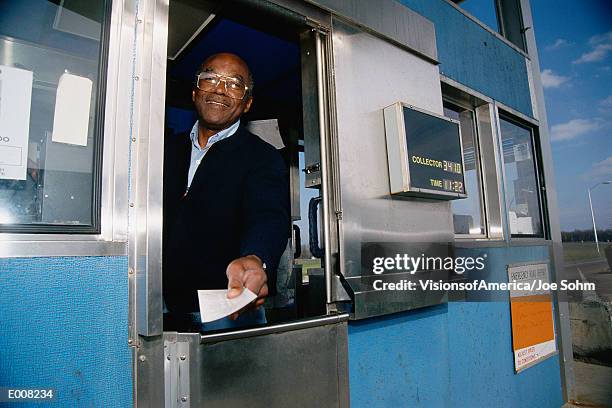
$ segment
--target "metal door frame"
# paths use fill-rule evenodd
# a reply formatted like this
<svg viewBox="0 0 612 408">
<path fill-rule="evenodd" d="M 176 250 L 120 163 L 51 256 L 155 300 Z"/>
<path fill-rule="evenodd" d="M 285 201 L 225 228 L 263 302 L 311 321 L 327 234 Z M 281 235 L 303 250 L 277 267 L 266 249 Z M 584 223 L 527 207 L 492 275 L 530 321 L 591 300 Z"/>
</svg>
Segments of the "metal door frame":
<svg viewBox="0 0 612 408">
<path fill-rule="evenodd" d="M 156 406 L 163 402 L 163 351 L 162 330 L 163 320 L 161 258 L 162 239 L 163 155 L 165 104 L 160 102 L 165 100 L 169 0 L 131 0 L 124 3 L 124 23 L 128 32 L 126 42 L 131 41 L 124 49 L 131 68 L 131 103 L 127 112 L 129 125 L 128 220 L 128 277 L 129 287 L 128 341 L 133 350 L 132 356 L 133 368 L 133 405 Z"/>
<path fill-rule="evenodd" d="M 130 106 L 121 113 L 127 116 L 130 136 L 128 184 L 128 217 L 129 343 L 133 350 L 133 389 L 134 405 L 151 406 L 164 406 L 164 350 L 163 331 L 161 249 L 162 238 L 163 148 L 165 107 L 165 93 L 167 54 L 169 0 L 127 0 L 121 4 L 123 11 L 121 50 L 124 70 L 131 66 L 130 84 L 126 87 L 130 94 Z M 306 23 L 324 34 L 331 28 L 331 15 L 306 3 L 297 1 L 272 1 L 262 4 L 254 0 L 243 0 L 249 3 L 256 3 L 273 11 L 281 7 L 302 16 Z M 317 53 L 318 61 L 323 61 L 329 51 L 318 40 Z M 325 78 L 328 73 L 319 63 L 317 68 L 320 79 Z M 329 227 L 326 222 L 326 243 L 330 234 Z M 327 132 L 321 135 L 322 144 L 327 140 Z M 326 196 L 329 187 L 325 183 L 323 189 Z M 327 105 L 327 101 L 320 95 L 319 100 Z M 320 123 L 328 123 L 326 116 Z M 331 245 L 325 245 L 328 252 Z M 330 211 L 327 204 L 326 215 Z M 115 1 L 114 7 L 119 7 Z"/>
</svg>

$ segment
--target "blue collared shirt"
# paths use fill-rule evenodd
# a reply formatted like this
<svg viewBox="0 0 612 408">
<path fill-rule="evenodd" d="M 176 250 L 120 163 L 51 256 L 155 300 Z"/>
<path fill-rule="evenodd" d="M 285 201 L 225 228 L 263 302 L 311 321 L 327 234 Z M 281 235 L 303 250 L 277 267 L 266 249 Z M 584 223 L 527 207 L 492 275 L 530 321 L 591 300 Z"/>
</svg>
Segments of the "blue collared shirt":
<svg viewBox="0 0 612 408">
<path fill-rule="evenodd" d="M 240 120 L 239 120 L 231 126 L 220 131 L 208 139 L 206 146 L 202 147 L 200 146 L 198 138 L 199 134 L 198 126 L 199 122 L 196 121 L 191 131 L 190 136 L 192 143 L 190 166 L 188 173 L 188 182 L 187 189 L 189 189 L 196 171 L 205 155 L 213 144 L 231 136 L 236 132 L 240 124 Z"/>
</svg>

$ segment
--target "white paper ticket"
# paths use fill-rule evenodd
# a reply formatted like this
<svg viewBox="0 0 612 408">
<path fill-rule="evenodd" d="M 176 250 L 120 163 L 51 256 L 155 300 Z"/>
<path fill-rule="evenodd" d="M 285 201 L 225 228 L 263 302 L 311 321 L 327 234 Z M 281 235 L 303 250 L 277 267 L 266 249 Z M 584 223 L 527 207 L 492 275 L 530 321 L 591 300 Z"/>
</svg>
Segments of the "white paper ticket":
<svg viewBox="0 0 612 408">
<path fill-rule="evenodd" d="M 230 299 L 227 298 L 227 289 L 217 290 L 198 290 L 199 303 L 200 309 L 201 319 L 203 323 L 211 322 L 230 315 L 238 311 L 256 299 L 258 296 L 248 289 L 244 288 L 243 292 L 237 297 Z"/>
</svg>

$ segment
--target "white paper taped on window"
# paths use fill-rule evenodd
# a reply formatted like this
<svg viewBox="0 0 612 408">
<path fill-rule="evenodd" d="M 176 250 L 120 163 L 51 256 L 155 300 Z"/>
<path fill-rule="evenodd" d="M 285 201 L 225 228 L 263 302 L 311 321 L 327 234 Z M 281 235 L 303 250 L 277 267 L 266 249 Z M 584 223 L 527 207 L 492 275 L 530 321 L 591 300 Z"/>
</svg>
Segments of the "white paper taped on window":
<svg viewBox="0 0 612 408">
<path fill-rule="evenodd" d="M 91 79 L 67 73 L 64 73 L 60 78 L 57 90 L 52 137 L 52 142 L 64 143 L 83 146 L 87 146 L 87 142 L 90 114 L 90 109 L 93 83 Z"/>
<path fill-rule="evenodd" d="M 0 179 L 26 180 L 30 116 L 33 72 L 26 70 L 0 65 Z"/>
</svg>

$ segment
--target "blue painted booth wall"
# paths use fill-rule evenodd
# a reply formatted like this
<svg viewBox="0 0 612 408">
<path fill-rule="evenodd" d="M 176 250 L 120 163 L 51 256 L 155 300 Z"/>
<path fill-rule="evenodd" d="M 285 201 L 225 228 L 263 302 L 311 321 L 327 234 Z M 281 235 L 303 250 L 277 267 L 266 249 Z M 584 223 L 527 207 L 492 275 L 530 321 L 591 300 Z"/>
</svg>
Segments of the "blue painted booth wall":
<svg viewBox="0 0 612 408">
<path fill-rule="evenodd" d="M 0 259 L 0 319 L 2 326 L 0 345 L 0 386 L 21 387 L 49 387 L 57 390 L 57 407 L 126 407 L 132 405 L 132 385 L 131 354 L 127 342 L 128 312 L 127 257 L 63 257 L 59 258 L 27 258 Z"/>
<path fill-rule="evenodd" d="M 430 407 L 560 407 L 563 403 L 558 355 L 554 356 L 518 374 L 514 372 L 510 313 L 509 304 L 505 302 L 456 302 L 383 317 L 349 322 L 349 377 L 351 407 Z M 488 281 L 507 281 L 506 264 L 513 263 L 548 260 L 548 247 L 486 248 Z M 458 250 L 457 256 L 472 256 L 484 250 Z"/>
<path fill-rule="evenodd" d="M 397 0 L 433 22 L 435 26 L 436 40 L 441 73 L 454 80 L 531 117 L 533 116 L 525 57 L 487 31 L 443 0 Z"/>
</svg>

